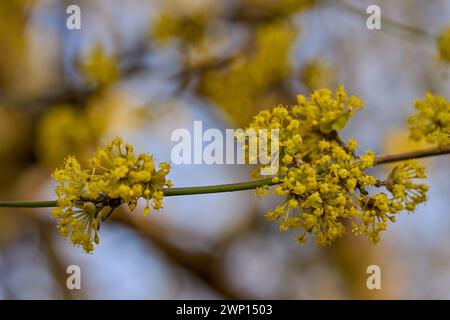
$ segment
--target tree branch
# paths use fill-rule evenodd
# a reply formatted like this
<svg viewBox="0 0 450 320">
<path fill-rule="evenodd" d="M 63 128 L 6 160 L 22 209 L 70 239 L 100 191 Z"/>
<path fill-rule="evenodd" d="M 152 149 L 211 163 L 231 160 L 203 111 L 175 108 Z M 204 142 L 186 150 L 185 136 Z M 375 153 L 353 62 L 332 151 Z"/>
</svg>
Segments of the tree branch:
<svg viewBox="0 0 450 320">
<path fill-rule="evenodd" d="M 375 165 L 377 165 L 395 162 L 413 159 L 417 159 L 422 158 L 446 154 L 450 154 L 450 147 L 446 147 L 442 148 L 432 148 L 421 150 L 402 153 L 394 154 L 382 155 L 375 157 Z"/>
</svg>

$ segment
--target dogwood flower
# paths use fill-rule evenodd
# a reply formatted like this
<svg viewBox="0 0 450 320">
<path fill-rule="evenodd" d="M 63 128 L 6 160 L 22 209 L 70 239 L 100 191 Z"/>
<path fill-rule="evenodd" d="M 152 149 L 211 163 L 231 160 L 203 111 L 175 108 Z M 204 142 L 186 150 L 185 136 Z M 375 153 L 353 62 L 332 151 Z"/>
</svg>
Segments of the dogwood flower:
<svg viewBox="0 0 450 320">
<path fill-rule="evenodd" d="M 82 168 L 76 158 L 71 156 L 66 159 L 63 168 L 55 170 L 52 176 L 59 184 L 55 190 L 57 197 L 57 206 L 53 211 L 53 217 L 58 220 L 58 227 L 62 237 L 69 237 L 73 245 L 82 247 L 84 251 L 89 252 L 93 251 L 93 244 L 99 244 L 98 232 L 101 222 L 107 219 L 114 209 L 125 203 L 130 210 L 134 210 L 139 199 L 143 198 L 146 203 L 144 214 L 148 214 L 151 207 L 158 209 L 162 208 L 163 193 L 162 188 L 172 186 L 171 182 L 166 177 L 170 169 L 169 163 L 161 163 L 156 169 L 152 156 L 146 154 L 134 155 L 132 146 L 123 142 L 119 137 L 106 146 L 98 150 L 90 160 L 88 168 Z"/>
</svg>

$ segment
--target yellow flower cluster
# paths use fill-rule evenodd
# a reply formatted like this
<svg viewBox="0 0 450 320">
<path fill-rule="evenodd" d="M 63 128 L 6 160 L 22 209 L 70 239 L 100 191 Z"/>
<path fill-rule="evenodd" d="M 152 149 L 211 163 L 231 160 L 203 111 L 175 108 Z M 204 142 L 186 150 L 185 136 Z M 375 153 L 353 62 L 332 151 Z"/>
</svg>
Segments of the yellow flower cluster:
<svg viewBox="0 0 450 320">
<path fill-rule="evenodd" d="M 267 213 L 267 219 L 279 222 L 280 231 L 299 230 L 297 241 L 303 244 L 307 239 L 307 235 L 311 233 L 317 245 L 329 245 L 345 233 L 345 220 L 351 220 L 355 234 L 365 234 L 373 244 L 379 242 L 379 233 L 387 228 L 387 221 L 396 221 L 393 215 L 404 209 L 411 211 L 415 209 L 416 205 L 426 200 L 427 186 L 413 183 L 412 179 L 425 177 L 424 168 L 416 162 L 409 161 L 394 168 L 388 179 L 381 181 L 365 172 L 375 164 L 375 154 L 370 150 L 359 156 L 355 156 L 356 141 L 352 139 L 345 143 L 337 136 L 337 130 L 343 128 L 354 111 L 364 105 L 358 97 L 348 97 L 341 86 L 334 97 L 330 90 L 320 90 L 313 92 L 309 98 L 299 96 L 297 105 L 289 107 L 277 106 L 272 110 L 261 111 L 249 126 L 257 131 L 261 129 L 279 129 L 279 154 L 281 162 L 278 174 L 271 181 L 277 185 L 271 190 L 267 185 L 257 189 L 257 194 L 271 193 L 285 198 L 275 209 Z M 368 188 L 372 189 L 385 186 L 393 194 L 390 198 L 384 193 L 369 194 Z"/>
<path fill-rule="evenodd" d="M 419 203 L 425 202 L 426 198 L 426 193 L 428 190 L 428 186 L 424 184 L 416 184 L 411 180 L 416 179 L 426 178 L 425 167 L 420 163 L 414 160 L 408 160 L 395 167 L 389 176 L 386 182 L 386 187 L 392 194 L 395 199 L 402 202 L 407 210 L 413 211 Z"/>
<path fill-rule="evenodd" d="M 361 204 L 361 210 L 357 218 L 357 222 L 352 221 L 352 231 L 357 235 L 361 234 L 366 235 L 371 243 L 375 244 L 379 242 L 381 232 L 386 230 L 388 222 L 396 222 L 395 214 L 403 210 L 403 208 L 400 202 L 390 199 L 385 193 L 381 192 L 370 197 L 364 198 L 360 200 Z"/>
<path fill-rule="evenodd" d="M 304 129 L 305 133 L 312 132 L 319 130 L 325 134 L 343 129 L 347 124 L 348 120 L 353 116 L 355 111 L 364 107 L 363 101 L 359 98 L 355 96 L 348 97 L 343 86 L 339 86 L 334 96 L 332 91 L 328 89 L 322 89 L 314 91 L 309 98 L 302 96 L 298 96 L 297 103 L 292 109 L 292 112 L 295 117 L 300 119 L 301 125 Z"/>
<path fill-rule="evenodd" d="M 272 156 L 271 151 L 271 130 L 274 129 L 278 130 L 279 140 L 279 148 L 278 155 L 283 163 L 286 164 L 292 163 L 299 152 L 302 145 L 302 129 L 298 120 L 294 119 L 286 107 L 278 106 L 271 110 L 265 110 L 258 113 L 255 117 L 249 128 L 254 129 L 256 134 L 260 134 L 260 129 L 267 129 L 267 141 L 268 145 L 265 150 L 268 157 Z M 253 160 L 258 160 L 257 154 L 250 154 L 249 149 L 249 144 L 245 144 L 244 146 L 246 159 L 250 164 Z M 258 177 L 259 170 L 257 167 L 252 174 L 255 178 Z M 242 132 L 240 135 L 237 135 L 237 139 L 243 142 Z M 269 166 L 269 164 L 260 164 L 258 168 L 263 168 Z M 260 150 L 265 146 L 259 146 Z"/>
<path fill-rule="evenodd" d="M 414 114 L 408 118 L 408 122 L 412 139 L 418 141 L 425 138 L 427 142 L 436 143 L 441 147 L 450 145 L 450 102 L 442 96 L 436 96 L 430 93 L 425 93 L 425 100 L 416 100 L 414 104 L 415 109 L 417 109 L 418 113 Z"/>
<path fill-rule="evenodd" d="M 297 104 L 288 108 L 280 105 L 271 110 L 265 110 L 258 113 L 254 118 L 248 128 L 255 129 L 257 133 L 260 129 L 279 129 L 279 157 L 283 164 L 289 164 L 296 161 L 305 161 L 314 160 L 322 155 L 318 147 L 320 140 L 335 139 L 337 131 L 345 127 L 349 119 L 354 113 L 358 109 L 364 106 L 363 102 L 356 96 L 352 96 L 348 97 L 342 85 L 337 89 L 335 95 L 330 89 L 322 89 L 315 91 L 308 97 L 301 95 L 297 96 Z M 356 148 L 356 141 L 350 140 L 347 150 Z M 248 151 L 248 144 L 246 148 Z"/>
<path fill-rule="evenodd" d="M 445 28 L 444 28 L 438 36 L 438 41 L 437 46 L 438 44 L 438 50 L 441 58 L 446 61 L 450 63 L 450 26 L 449 26 Z"/>
<path fill-rule="evenodd" d="M 74 246 L 80 246 L 87 252 L 92 252 L 94 243 L 99 243 L 98 231 L 102 220 L 107 219 L 114 209 L 123 203 L 127 204 L 130 210 L 134 210 L 140 197 L 146 200 L 144 214 L 148 214 L 151 206 L 155 209 L 162 208 L 163 187 L 171 187 L 171 181 L 166 179 L 170 168 L 169 164 L 162 162 L 156 170 L 152 157 L 144 153 L 136 157 L 133 152 L 133 147 L 123 142 L 119 137 L 104 148 L 99 149 L 90 160 L 90 164 L 87 169 L 83 169 L 75 157 L 68 157 L 63 168 L 55 170 L 52 176 L 59 184 L 55 190 L 57 197 L 57 206 L 53 211 L 53 217 L 58 220 L 58 227 L 62 236 L 69 237 Z"/>
<path fill-rule="evenodd" d="M 273 192 L 277 195 L 286 197 L 274 211 L 270 211 L 267 215 L 268 219 L 279 221 L 281 230 L 301 229 L 301 233 L 296 237 L 299 243 L 305 242 L 307 233 L 312 233 L 317 244 L 322 245 L 331 244 L 345 233 L 343 218 L 356 218 L 360 213 L 357 200 L 366 193 L 365 187 L 375 185 L 377 181 L 374 177 L 365 174 L 365 169 L 372 166 L 374 161 L 374 154 L 369 152 L 358 161 L 335 142 L 323 140 L 318 144 L 322 157 L 309 162 L 290 166 L 290 162 L 281 168 L 279 176 L 274 178 L 275 182 L 280 182 Z"/>
<path fill-rule="evenodd" d="M 370 197 L 367 197 L 361 200 L 362 214 L 361 213 L 359 224 L 353 223 L 353 231 L 357 234 L 366 234 L 372 243 L 377 243 L 380 239 L 380 232 L 386 230 L 388 221 L 395 222 L 396 220 L 395 214 L 403 210 L 414 211 L 417 205 L 426 201 L 426 193 L 428 190 L 428 186 L 424 184 L 415 184 L 412 179 L 426 178 L 424 166 L 415 160 L 409 160 L 395 167 L 385 181 L 378 183 L 378 186 L 385 186 L 388 191 L 392 194 L 391 198 L 382 192 Z"/>
</svg>

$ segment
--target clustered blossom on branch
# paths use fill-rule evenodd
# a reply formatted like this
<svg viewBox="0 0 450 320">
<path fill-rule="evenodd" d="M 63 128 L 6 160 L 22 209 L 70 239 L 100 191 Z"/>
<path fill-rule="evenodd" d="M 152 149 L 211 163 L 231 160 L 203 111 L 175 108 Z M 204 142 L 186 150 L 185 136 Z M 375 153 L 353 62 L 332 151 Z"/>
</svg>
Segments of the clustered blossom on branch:
<svg viewBox="0 0 450 320">
<path fill-rule="evenodd" d="M 139 199 L 143 198 L 147 203 L 143 214 L 148 214 L 151 207 L 158 209 L 162 208 L 163 187 L 171 187 L 171 182 L 166 177 L 170 169 L 169 163 L 162 162 L 156 169 L 152 156 L 145 154 L 141 154 L 136 157 L 133 152 L 133 147 L 118 138 L 107 146 L 98 150 L 90 160 L 88 169 L 84 169 L 74 157 L 68 157 L 65 161 L 64 167 L 55 171 L 52 176 L 60 184 L 55 190 L 57 197 L 57 206 L 53 211 L 53 217 L 58 220 L 58 227 L 62 236 L 69 237 L 74 246 L 80 246 L 87 252 L 92 252 L 94 243 L 99 244 L 98 230 L 102 221 L 109 217 L 113 210 L 123 203 L 127 204 L 130 210 L 134 210 Z"/>
<path fill-rule="evenodd" d="M 403 210 L 413 211 L 416 205 L 425 201 L 428 188 L 425 184 L 413 184 L 412 179 L 425 177 L 424 167 L 417 162 L 412 160 L 395 167 L 389 177 L 383 182 L 365 172 L 374 165 L 375 155 L 371 150 L 360 156 L 355 155 L 356 140 L 352 139 L 346 144 L 339 137 L 338 130 L 344 128 L 355 111 L 363 107 L 363 102 L 355 96 L 347 96 L 343 87 L 339 87 L 335 95 L 327 88 L 313 92 L 310 97 L 299 96 L 297 104 L 290 107 L 279 106 L 270 111 L 263 111 L 256 115 L 249 128 L 258 129 L 279 129 L 280 148 L 279 153 L 282 164 L 277 175 L 271 180 L 279 185 L 270 191 L 268 186 L 264 186 L 257 191 L 258 194 L 271 193 L 284 198 L 280 204 L 266 215 L 269 220 L 278 221 L 281 231 L 298 230 L 297 242 L 304 243 L 307 239 L 307 235 L 311 233 L 317 245 L 329 245 L 345 234 L 345 220 L 351 220 L 355 234 L 365 234 L 374 245 L 380 240 L 380 232 L 385 230 L 389 221 L 395 222 L 395 215 Z M 368 187 L 375 189 L 385 187 L 390 195 L 384 192 L 370 193 Z"/>
</svg>

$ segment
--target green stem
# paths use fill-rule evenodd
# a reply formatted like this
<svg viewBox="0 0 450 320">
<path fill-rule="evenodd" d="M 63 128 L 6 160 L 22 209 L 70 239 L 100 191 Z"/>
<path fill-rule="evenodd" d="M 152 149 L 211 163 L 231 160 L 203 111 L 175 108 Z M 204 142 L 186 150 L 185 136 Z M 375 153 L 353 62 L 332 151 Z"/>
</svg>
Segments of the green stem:
<svg viewBox="0 0 450 320">
<path fill-rule="evenodd" d="M 274 185 L 271 178 L 266 179 L 252 181 L 237 183 L 217 185 L 206 186 L 192 187 L 184 187 L 176 188 L 164 189 L 164 196 L 170 196 L 191 195 L 200 194 L 217 193 L 238 191 L 255 189 L 264 185 Z"/>
<path fill-rule="evenodd" d="M 193 187 L 167 188 L 163 189 L 164 196 L 168 197 L 173 196 L 189 195 L 217 193 L 229 192 L 254 189 L 266 185 L 274 185 L 271 178 L 252 181 L 228 184 Z M 444 148 L 433 148 L 416 151 L 387 155 L 380 155 L 375 158 L 375 165 L 379 165 L 393 162 L 434 156 L 446 154 L 450 154 L 450 147 L 446 147 Z M 0 207 L 27 208 L 41 208 L 56 207 L 56 201 L 0 201 Z"/>
<path fill-rule="evenodd" d="M 56 207 L 56 201 L 0 201 L 0 207 L 21 208 L 43 208 Z"/>
<path fill-rule="evenodd" d="M 274 185 L 271 178 L 267 178 L 269 179 L 264 179 L 246 182 L 226 184 L 205 186 L 194 187 L 190 187 L 168 188 L 163 189 L 164 197 L 187 195 L 205 194 L 214 193 L 218 193 L 238 191 L 255 189 L 264 185 Z M 41 208 L 56 207 L 56 201 L 0 201 L 0 207 L 30 208 Z"/>
<path fill-rule="evenodd" d="M 440 148 L 431 148 L 422 150 L 400 153 L 396 154 L 380 155 L 375 158 L 375 165 L 383 164 L 414 159 L 416 159 L 446 154 L 450 154 L 450 147 L 444 147 Z"/>
</svg>

